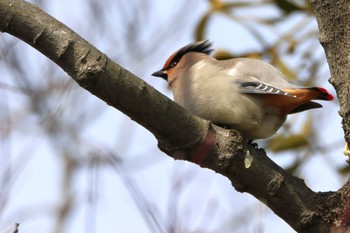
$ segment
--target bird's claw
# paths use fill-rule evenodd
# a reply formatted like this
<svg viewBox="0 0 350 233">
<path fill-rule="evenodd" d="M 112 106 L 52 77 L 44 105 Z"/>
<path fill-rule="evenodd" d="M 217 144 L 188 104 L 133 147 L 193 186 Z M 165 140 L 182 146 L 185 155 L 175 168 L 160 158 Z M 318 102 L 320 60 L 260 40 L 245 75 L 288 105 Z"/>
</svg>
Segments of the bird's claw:
<svg viewBox="0 0 350 233">
<path fill-rule="evenodd" d="M 248 143 L 249 144 L 256 149 L 259 149 L 259 147 L 257 143 L 253 142 L 253 140 L 249 140 Z"/>
</svg>

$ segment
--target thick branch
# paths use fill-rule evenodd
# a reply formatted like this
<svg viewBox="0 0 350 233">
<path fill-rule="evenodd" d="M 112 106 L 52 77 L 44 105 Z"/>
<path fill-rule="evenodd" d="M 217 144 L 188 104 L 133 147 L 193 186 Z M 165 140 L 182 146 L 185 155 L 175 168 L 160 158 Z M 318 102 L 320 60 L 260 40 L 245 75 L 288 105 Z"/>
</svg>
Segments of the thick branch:
<svg viewBox="0 0 350 233">
<path fill-rule="evenodd" d="M 330 67 L 331 77 L 330 81 L 335 88 L 339 100 L 340 108 L 339 114 L 342 118 L 342 123 L 346 142 L 350 145 L 350 7 L 348 0 L 311 0 L 315 13 L 319 28 L 320 36 L 320 42 L 324 48 L 329 66 Z M 348 182 L 340 191 L 342 199 L 339 201 L 341 205 L 338 212 L 339 217 L 335 220 L 342 227 L 348 228 L 350 225 L 350 183 Z"/>
<path fill-rule="evenodd" d="M 325 51 L 331 74 L 330 82 L 332 83 L 336 90 L 340 105 L 340 109 L 339 113 L 342 118 L 342 122 L 346 140 L 350 145 L 350 75 L 350 15 L 349 0 L 312 0 L 311 2 L 313 6 L 319 27 L 320 37 L 319 39 Z"/>
<path fill-rule="evenodd" d="M 207 125 L 204 121 L 194 116 L 187 114 L 184 109 L 174 104 L 167 98 L 128 71 L 122 68 L 70 29 L 35 6 L 23 1 L 9 1 L 0 1 L 0 17 L 1 31 L 9 33 L 21 39 L 38 50 L 57 64 L 65 71 L 81 86 L 107 103 L 123 112 L 152 132 L 157 137 L 160 142 L 162 147 L 169 145 L 179 147 L 190 145 L 195 146 L 206 131 Z M 192 132 L 188 130 L 187 135 L 180 135 L 183 130 L 193 128 Z M 172 132 L 172 137 L 163 137 L 171 132 Z M 164 119 L 172 119 L 174 120 L 165 122 Z M 182 122 L 181 126 L 176 122 Z"/>
<path fill-rule="evenodd" d="M 337 193 L 314 193 L 306 186 L 302 180 L 287 173 L 267 157 L 264 151 L 246 147 L 246 143 L 238 133 L 213 126 L 201 119 L 192 115 L 128 71 L 118 65 L 68 28 L 33 5 L 19 0 L 0 0 L 0 30 L 16 36 L 41 52 L 57 64 L 64 70 L 80 85 L 110 105 L 120 110 L 153 133 L 159 141 L 159 147 L 169 155 L 176 159 L 185 159 L 209 168 L 229 178 L 235 188 L 239 191 L 249 192 L 267 205 L 296 230 L 300 232 L 326 232 L 331 222 L 329 215 L 329 206 L 335 207 L 338 200 Z M 249 150 L 254 159 L 249 168 L 245 168 L 243 161 Z"/>
</svg>

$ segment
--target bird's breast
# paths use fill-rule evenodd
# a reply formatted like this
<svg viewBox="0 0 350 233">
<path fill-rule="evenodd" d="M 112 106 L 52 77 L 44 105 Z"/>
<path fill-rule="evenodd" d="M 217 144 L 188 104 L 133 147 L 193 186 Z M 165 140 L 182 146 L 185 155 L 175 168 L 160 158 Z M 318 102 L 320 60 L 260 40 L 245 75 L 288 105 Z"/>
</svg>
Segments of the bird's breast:
<svg viewBox="0 0 350 233">
<path fill-rule="evenodd" d="M 176 78 L 172 85 L 174 100 L 179 104 L 192 113 L 200 117 L 221 125 L 225 125 L 241 131 L 247 138 L 252 139 L 265 138 L 274 134 L 285 120 L 275 114 L 264 108 L 262 101 L 257 97 L 241 94 L 234 77 L 230 76 L 225 73 L 220 76 L 220 71 L 214 68 L 209 68 L 200 63 L 196 66 L 194 66 L 181 76 Z"/>
</svg>

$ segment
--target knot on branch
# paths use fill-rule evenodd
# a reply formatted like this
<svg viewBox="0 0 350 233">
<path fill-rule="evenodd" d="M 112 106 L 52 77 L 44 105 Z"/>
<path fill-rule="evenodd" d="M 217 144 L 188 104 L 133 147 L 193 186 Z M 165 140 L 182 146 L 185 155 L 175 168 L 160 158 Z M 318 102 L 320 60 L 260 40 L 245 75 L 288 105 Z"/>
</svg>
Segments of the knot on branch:
<svg viewBox="0 0 350 233">
<path fill-rule="evenodd" d="M 308 210 L 305 210 L 301 215 L 301 220 L 300 222 L 302 226 L 303 224 L 303 228 L 304 228 L 311 224 L 315 222 L 315 219 L 319 217 L 319 216 L 316 212 Z"/>
<path fill-rule="evenodd" d="M 99 74 L 103 74 L 106 68 L 107 63 L 109 59 L 106 55 L 101 56 L 101 54 L 97 54 L 93 49 L 87 49 L 89 50 L 78 51 L 80 56 L 80 59 L 76 62 L 75 67 L 76 74 L 75 79 L 79 84 L 80 85 L 86 89 L 90 90 L 96 86 L 98 82 L 101 77 Z M 116 78 L 117 77 L 121 74 L 116 74 Z M 122 69 L 118 70 L 121 72 Z"/>
<path fill-rule="evenodd" d="M 268 185 L 267 188 L 267 192 L 271 195 L 275 195 L 281 187 L 284 181 L 284 177 L 278 174 L 278 175 L 275 176 Z"/>
</svg>

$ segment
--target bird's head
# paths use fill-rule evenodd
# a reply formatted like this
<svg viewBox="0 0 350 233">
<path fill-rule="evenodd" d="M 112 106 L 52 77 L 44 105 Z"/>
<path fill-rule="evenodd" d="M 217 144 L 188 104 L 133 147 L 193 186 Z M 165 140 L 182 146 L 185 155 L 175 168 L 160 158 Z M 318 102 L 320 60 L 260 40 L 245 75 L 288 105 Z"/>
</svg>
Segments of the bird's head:
<svg viewBox="0 0 350 233">
<path fill-rule="evenodd" d="M 195 52 L 204 54 L 208 55 L 212 52 L 211 48 L 212 44 L 209 40 L 205 40 L 205 41 L 194 42 L 187 45 L 181 48 L 172 54 L 166 61 L 162 69 L 158 71 L 153 73 L 152 76 L 160 77 L 167 81 L 168 81 L 169 86 L 171 86 L 171 84 L 177 76 L 182 75 L 178 73 L 182 72 L 181 71 L 180 67 L 182 67 L 186 65 L 187 64 L 181 64 L 184 59 L 182 58 L 187 54 Z"/>
</svg>

